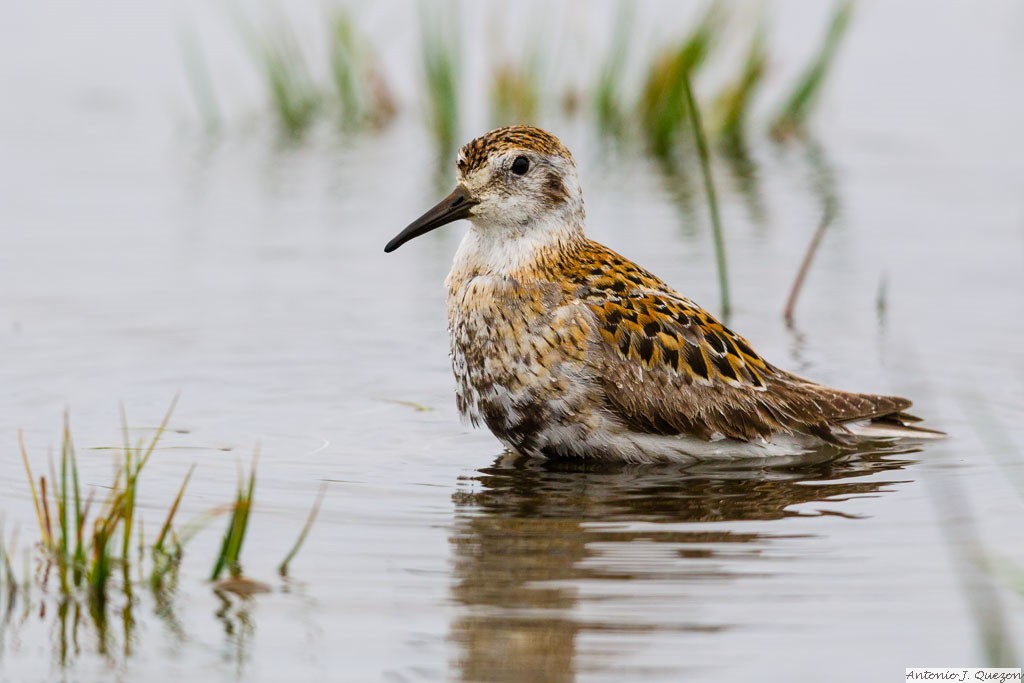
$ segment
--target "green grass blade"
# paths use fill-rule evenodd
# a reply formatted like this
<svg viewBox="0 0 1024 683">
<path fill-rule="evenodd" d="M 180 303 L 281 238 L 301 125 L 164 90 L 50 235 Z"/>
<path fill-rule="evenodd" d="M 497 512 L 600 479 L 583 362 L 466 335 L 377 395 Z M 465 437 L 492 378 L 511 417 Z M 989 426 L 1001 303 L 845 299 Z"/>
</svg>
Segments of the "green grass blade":
<svg viewBox="0 0 1024 683">
<path fill-rule="evenodd" d="M 125 454 L 130 454 L 132 450 L 130 433 L 124 403 L 119 403 L 119 417 L 121 422 L 122 444 L 122 452 Z"/>
<path fill-rule="evenodd" d="M 241 568 L 239 559 L 246 532 L 254 494 L 258 456 L 258 451 L 253 460 L 247 484 L 240 473 L 240 478 L 236 498 L 218 556 L 211 574 L 211 581 L 217 580 L 224 571 L 228 570 L 232 576 L 241 576 Z"/>
<path fill-rule="evenodd" d="M 6 582 L 8 585 L 8 591 L 12 588 L 17 586 L 17 583 L 13 568 L 10 561 L 10 554 L 7 549 L 6 540 L 6 534 L 2 518 L 0 518 L 0 587 Z"/>
<path fill-rule="evenodd" d="M 121 509 L 122 528 L 121 568 L 126 586 L 130 582 L 132 539 L 135 527 L 135 512 L 140 474 L 153 454 L 160 439 L 165 432 L 180 395 L 175 395 L 145 450 L 140 447 L 136 449 L 126 448 L 124 456 L 124 472 L 125 476 L 123 505 Z M 122 405 L 122 418 L 126 436 L 128 432 L 127 420 Z"/>
<path fill-rule="evenodd" d="M 771 127 L 772 136 L 778 140 L 782 140 L 794 135 L 804 128 L 808 119 L 819 96 L 839 46 L 849 26 L 854 3 L 850 0 L 845 0 L 837 5 L 832 15 L 826 35 L 820 49 L 795 86 L 793 91 L 782 107 Z"/>
<path fill-rule="evenodd" d="M 77 457 L 74 451 L 73 441 L 71 437 L 70 424 L 66 421 L 65 428 L 67 440 L 70 446 L 69 451 L 70 456 L 71 486 L 73 494 L 74 512 L 74 525 L 72 530 L 74 534 L 74 550 L 72 558 L 72 564 L 73 570 L 72 575 L 75 585 L 79 584 L 82 578 L 82 569 L 85 559 L 85 549 L 83 543 L 82 530 L 85 512 L 83 508 L 77 464 Z"/>
<path fill-rule="evenodd" d="M 40 475 L 40 496 L 42 503 L 43 516 L 45 523 L 43 537 L 49 539 L 47 546 L 49 550 L 53 551 L 56 547 L 54 541 L 54 537 L 52 529 L 51 517 L 47 493 L 46 478 Z"/>
<path fill-rule="evenodd" d="M 327 481 L 321 483 L 321 484 L 316 498 L 305 523 L 295 543 L 284 559 L 278 567 L 278 573 L 282 576 L 287 576 L 290 563 L 300 550 L 306 539 L 319 513 L 327 488 Z"/>
<path fill-rule="evenodd" d="M 228 555 L 232 540 L 233 531 L 236 525 L 236 517 L 238 513 L 238 501 L 241 495 L 236 493 L 236 499 L 234 504 L 232 505 L 231 512 L 222 542 L 210 576 L 210 581 L 215 581 L 219 579 L 224 570 L 228 565 Z"/>
<path fill-rule="evenodd" d="M 722 317 L 728 319 L 731 311 L 731 306 L 725 246 L 719 211 L 717 196 L 713 179 L 707 142 L 702 123 L 700 112 L 693 95 L 689 72 L 683 72 L 682 79 L 685 98 L 690 112 L 691 127 L 699 158 L 711 220 L 719 282 L 721 311 Z"/>
<path fill-rule="evenodd" d="M 154 552 L 163 552 L 166 538 L 170 531 L 184 494 L 191 477 L 195 469 L 194 463 L 189 469 L 181 485 L 164 522 L 153 547 Z"/>
<path fill-rule="evenodd" d="M 239 523 L 235 541 L 232 545 L 230 560 L 231 560 L 230 567 L 233 577 L 241 574 L 240 560 L 241 549 L 245 538 L 251 511 L 256 477 L 256 464 L 258 454 L 254 458 L 250 471 L 248 486 L 241 501 L 242 505 L 242 512 L 239 516 Z"/>
<path fill-rule="evenodd" d="M 762 25 L 756 30 L 749 47 L 742 71 L 736 81 L 727 87 L 716 99 L 714 107 L 715 115 L 713 120 L 717 121 L 717 134 L 719 138 L 733 145 L 744 137 L 747 116 L 757 90 L 762 82 L 766 71 L 767 59 L 764 29 Z"/>
<path fill-rule="evenodd" d="M 240 16 L 238 20 L 243 39 L 263 79 L 266 89 L 271 112 L 275 115 L 280 131 L 291 140 L 299 140 L 310 130 L 322 108 L 323 100 L 321 91 L 310 70 L 299 39 L 290 23 L 283 15 L 276 18 L 273 30 L 259 31 Z"/>
<path fill-rule="evenodd" d="M 460 47 L 461 33 L 458 27 L 458 11 L 449 3 L 440 11 L 435 4 L 429 7 L 425 3 L 420 5 L 420 38 L 424 80 L 426 88 L 427 118 L 438 150 L 439 158 L 447 160 L 458 141 L 458 132 L 460 121 Z"/>
<path fill-rule="evenodd" d="M 125 478 L 123 494 L 123 505 L 119 511 L 123 521 L 121 557 L 123 578 L 126 585 L 130 582 L 130 557 L 132 533 L 134 522 L 136 468 L 141 468 L 141 460 L 133 457 L 134 452 L 129 444 L 123 452 L 124 463 L 123 468 Z M 126 444 L 129 440 L 129 428 L 124 407 L 122 403 L 120 407 L 124 435 L 125 433 Z M 115 482 L 115 492 L 118 486 Z"/>
<path fill-rule="evenodd" d="M 519 64 L 507 62 L 493 65 L 490 78 L 491 117 L 493 125 L 536 124 L 540 105 L 539 69 L 536 63 Z"/>
<path fill-rule="evenodd" d="M 48 547 L 52 546 L 52 539 L 50 536 L 43 512 L 43 507 L 40 501 L 40 497 L 30 465 L 25 445 L 23 432 L 19 429 L 18 434 L 19 447 L 29 486 L 42 538 L 42 542 L 44 546 Z"/>
<path fill-rule="evenodd" d="M 70 527 L 70 487 L 69 460 L 74 456 L 70 453 L 71 441 L 68 415 L 65 411 L 60 462 L 59 492 L 57 501 L 59 533 L 58 548 L 58 572 L 60 577 L 62 592 L 66 594 L 70 589 L 68 572 L 70 561 L 72 531 Z"/>
<path fill-rule="evenodd" d="M 332 79 L 340 107 L 341 123 L 344 128 L 357 128 L 362 122 L 365 103 L 358 76 L 358 59 L 354 25 L 347 11 L 343 10 L 336 11 L 329 21 L 330 61 Z"/>
<path fill-rule="evenodd" d="M 74 568 L 73 577 L 75 585 L 79 586 L 85 576 L 87 551 L 85 533 L 84 534 L 86 522 L 93 499 L 93 493 L 91 490 L 86 499 L 81 512 L 76 521 L 76 547 L 74 559 Z"/>
<path fill-rule="evenodd" d="M 223 123 L 223 117 L 206 59 L 196 32 L 180 27 L 178 33 L 178 41 L 188 83 L 204 128 L 209 135 L 221 131 Z"/>
<path fill-rule="evenodd" d="M 625 114 L 621 104 L 624 99 L 621 92 L 621 87 L 630 44 L 631 31 L 634 21 L 635 6 L 630 2 L 621 2 L 610 47 L 600 72 L 594 94 L 594 108 L 599 131 L 612 136 L 619 136 L 625 131 Z"/>
<path fill-rule="evenodd" d="M 698 24 L 679 46 L 665 50 L 651 64 L 638 106 L 639 114 L 649 149 L 654 156 L 664 161 L 669 160 L 690 113 L 686 92 L 686 83 L 704 62 L 719 34 L 722 16 L 718 5 L 712 4 Z"/>
<path fill-rule="evenodd" d="M 98 624 L 105 621 L 106 607 L 108 600 L 107 587 L 113 572 L 114 560 L 111 553 L 111 546 L 115 532 L 124 519 L 124 491 L 111 492 L 110 501 L 94 523 L 91 563 L 87 571 L 91 613 Z"/>
<path fill-rule="evenodd" d="M 332 12 L 328 22 L 329 57 L 334 93 L 338 102 L 340 125 L 343 130 L 357 130 L 368 126 L 380 129 L 391 120 L 396 112 L 394 97 L 385 77 L 378 58 L 369 41 L 358 30 L 355 22 L 347 10 L 340 9 Z"/>
<path fill-rule="evenodd" d="M 165 432 L 180 396 L 180 393 L 174 396 L 159 426 L 153 436 L 148 446 L 137 467 L 136 474 L 141 471 L 144 466 L 148 461 L 162 436 Z"/>
</svg>

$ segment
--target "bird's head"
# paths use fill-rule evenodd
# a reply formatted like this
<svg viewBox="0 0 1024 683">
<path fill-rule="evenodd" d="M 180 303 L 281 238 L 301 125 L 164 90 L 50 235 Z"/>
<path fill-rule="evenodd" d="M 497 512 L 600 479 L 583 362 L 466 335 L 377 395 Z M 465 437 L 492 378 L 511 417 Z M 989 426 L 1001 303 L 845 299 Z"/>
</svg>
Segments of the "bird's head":
<svg viewBox="0 0 1024 683">
<path fill-rule="evenodd" d="M 537 128 L 525 126 L 514 126 L 494 130 L 466 144 L 459 152 L 457 166 L 458 184 L 453 192 L 411 224 L 386 245 L 385 251 L 389 253 L 413 238 L 459 219 L 470 219 L 475 229 L 500 239 L 554 237 L 582 232 L 584 213 L 582 196 L 574 159 L 566 147 L 553 135 Z"/>
</svg>

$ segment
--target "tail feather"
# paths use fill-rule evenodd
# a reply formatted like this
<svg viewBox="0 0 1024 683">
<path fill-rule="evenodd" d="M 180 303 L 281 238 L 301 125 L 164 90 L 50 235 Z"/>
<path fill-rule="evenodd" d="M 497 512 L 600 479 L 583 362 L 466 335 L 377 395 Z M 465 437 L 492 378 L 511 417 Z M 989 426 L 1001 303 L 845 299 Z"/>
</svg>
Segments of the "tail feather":
<svg viewBox="0 0 1024 683">
<path fill-rule="evenodd" d="M 921 421 L 919 417 L 900 412 L 869 420 L 849 423 L 842 425 L 859 438 L 900 438 L 923 439 L 940 439 L 948 437 L 947 433 L 913 424 Z"/>
</svg>

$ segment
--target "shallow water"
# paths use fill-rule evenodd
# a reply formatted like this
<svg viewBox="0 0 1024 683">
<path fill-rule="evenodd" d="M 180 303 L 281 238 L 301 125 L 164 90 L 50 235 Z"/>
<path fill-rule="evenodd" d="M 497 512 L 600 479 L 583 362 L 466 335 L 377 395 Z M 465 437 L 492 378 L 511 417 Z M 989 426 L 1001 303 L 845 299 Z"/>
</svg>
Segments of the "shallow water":
<svg viewBox="0 0 1024 683">
<path fill-rule="evenodd" d="M 181 402 L 141 486 L 147 530 L 158 525 L 190 464 L 198 465 L 184 504 L 186 518 L 231 500 L 239 467 L 260 446 L 256 508 L 243 558 L 247 574 L 273 586 L 266 596 L 223 602 L 205 581 L 219 541 L 220 519 L 189 544 L 177 592 L 164 604 L 140 587 L 130 611 L 116 607 L 103 654 L 96 629 L 82 616 L 74 642 L 51 594 L 37 594 L 0 618 L 0 680 L 517 680 L 586 681 L 897 680 L 908 666 L 982 666 L 989 661 L 969 590 L 980 579 L 961 560 L 977 550 L 1024 568 L 1024 280 L 1023 47 L 1024 13 L 1016 2 L 990 2 L 979 8 L 891 2 L 861 8 L 816 121 L 816 143 L 779 148 L 752 138 L 753 177 L 718 164 L 736 311 L 729 322 L 774 363 L 835 386 L 911 396 L 917 412 L 953 437 L 912 452 L 867 452 L 851 459 L 781 468 L 567 467 L 508 460 L 489 434 L 460 425 L 453 406 L 441 283 L 464 226 L 439 231 L 385 257 L 382 244 L 438 197 L 430 141 L 418 120 L 402 119 L 382 134 L 345 141 L 324 130 L 303 146 L 278 145 L 244 109 L 259 98 L 221 15 L 197 5 L 186 17 L 204 30 L 235 122 L 221 141 L 207 142 L 193 129 L 174 40 L 175 11 L 164 6 L 64 9 L 56 20 L 46 2 L 5 8 L 0 30 L 0 79 L 19 95 L 0 109 L 0 469 L 0 511 L 25 553 L 36 522 L 15 443 L 20 428 L 38 470 L 59 443 L 61 411 L 69 408 L 86 485 L 106 485 L 123 401 L 134 435 L 149 435 L 177 391 Z M 592 236 L 630 256 L 712 310 L 718 305 L 714 261 L 705 213 L 684 188 L 642 158 L 602 147 L 587 125 L 553 119 L 551 126 L 578 155 Z M 772 27 L 781 87 L 814 47 L 825 11 L 807 17 L 803 3 L 780 3 Z M 791 329 L 781 321 L 782 305 L 827 193 L 835 194 L 841 217 L 822 243 Z M 273 572 L 297 535 L 322 479 L 330 483 L 320 517 L 285 582 Z M 992 578 L 1018 657 L 1024 649 L 1023 599 Z M 384 49 L 400 88 L 410 57 L 400 46 Z M 385 29 L 385 10 L 365 10 L 371 31 Z M 487 127 L 482 117 L 469 117 L 467 136 Z"/>
</svg>

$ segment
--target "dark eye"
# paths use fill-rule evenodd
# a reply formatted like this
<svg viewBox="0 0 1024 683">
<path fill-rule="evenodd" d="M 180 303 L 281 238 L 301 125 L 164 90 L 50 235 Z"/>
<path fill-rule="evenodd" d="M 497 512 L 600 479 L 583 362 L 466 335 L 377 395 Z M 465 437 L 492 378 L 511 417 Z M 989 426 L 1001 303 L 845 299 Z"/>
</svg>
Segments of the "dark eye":
<svg viewBox="0 0 1024 683">
<path fill-rule="evenodd" d="M 524 156 L 517 156 L 514 160 L 511 166 L 512 172 L 518 175 L 523 175 L 529 170 L 529 160 Z"/>
</svg>

